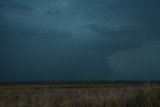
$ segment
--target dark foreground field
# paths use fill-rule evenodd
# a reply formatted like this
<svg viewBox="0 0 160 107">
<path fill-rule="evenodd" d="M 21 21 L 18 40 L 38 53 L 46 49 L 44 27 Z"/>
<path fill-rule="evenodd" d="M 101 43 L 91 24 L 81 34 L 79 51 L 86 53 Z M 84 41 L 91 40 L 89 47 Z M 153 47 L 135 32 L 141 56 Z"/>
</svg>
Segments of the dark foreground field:
<svg viewBox="0 0 160 107">
<path fill-rule="evenodd" d="M 0 107 L 160 107 L 160 85 L 156 85 L 154 84 L 150 85 L 138 84 L 131 85 L 127 84 L 90 84 L 82 85 L 84 84 L 74 85 L 76 84 L 68 85 L 45 85 L 35 84 L 37 85 L 29 84 L 15 84 L 9 85 L 1 84 L 0 87 Z"/>
</svg>

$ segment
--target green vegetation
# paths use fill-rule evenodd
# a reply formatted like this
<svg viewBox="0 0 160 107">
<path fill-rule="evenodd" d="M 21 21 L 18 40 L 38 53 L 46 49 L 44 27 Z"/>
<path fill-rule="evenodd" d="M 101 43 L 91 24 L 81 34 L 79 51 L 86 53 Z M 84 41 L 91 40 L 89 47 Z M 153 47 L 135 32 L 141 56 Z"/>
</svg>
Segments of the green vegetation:
<svg viewBox="0 0 160 107">
<path fill-rule="evenodd" d="M 72 84 L 64 85 L 61 84 L 57 85 L 45 85 L 35 84 L 37 85 L 29 84 L 25 85 L 25 84 L 6 85 L 2 84 L 4 85 L 0 85 L 0 107 L 160 107 L 160 86 L 152 84 L 153 85 L 144 85 L 140 84 L 136 85 L 136 84 L 132 85 L 122 84 L 88 84 L 84 85 L 82 84 L 78 84 L 70 85 Z"/>
</svg>

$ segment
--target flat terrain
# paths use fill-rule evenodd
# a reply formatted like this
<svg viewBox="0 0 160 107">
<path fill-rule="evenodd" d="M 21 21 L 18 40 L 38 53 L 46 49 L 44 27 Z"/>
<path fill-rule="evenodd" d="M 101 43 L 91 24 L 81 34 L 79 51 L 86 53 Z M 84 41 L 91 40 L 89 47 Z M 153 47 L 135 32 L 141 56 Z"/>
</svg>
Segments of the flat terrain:
<svg viewBox="0 0 160 107">
<path fill-rule="evenodd" d="M 102 83 L 104 84 L 1 84 L 0 87 L 0 107 L 160 107 L 160 85 L 158 84 L 108 84 Z"/>
</svg>

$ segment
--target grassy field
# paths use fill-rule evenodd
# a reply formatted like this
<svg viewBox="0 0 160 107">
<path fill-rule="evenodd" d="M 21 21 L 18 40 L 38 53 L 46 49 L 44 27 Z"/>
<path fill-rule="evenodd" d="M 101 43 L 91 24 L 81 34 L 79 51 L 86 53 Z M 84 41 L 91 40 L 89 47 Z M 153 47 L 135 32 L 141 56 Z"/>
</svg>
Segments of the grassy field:
<svg viewBox="0 0 160 107">
<path fill-rule="evenodd" d="M 7 85 L 5 84 L 1 84 L 0 87 L 0 107 L 160 107 L 160 85 L 156 85 L 152 84 L 153 85 L 135 84 L 83 84 L 64 84 L 66 85 L 61 84 L 57 85 L 51 84 L 46 85 L 36 84 L 11 84 Z"/>
</svg>

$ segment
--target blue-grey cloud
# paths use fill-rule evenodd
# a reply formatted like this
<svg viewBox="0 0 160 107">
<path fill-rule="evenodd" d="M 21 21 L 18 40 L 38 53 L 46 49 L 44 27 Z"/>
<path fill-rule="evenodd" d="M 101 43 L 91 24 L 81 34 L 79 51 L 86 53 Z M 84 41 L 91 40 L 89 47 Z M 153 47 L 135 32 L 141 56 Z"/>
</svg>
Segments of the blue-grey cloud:
<svg viewBox="0 0 160 107">
<path fill-rule="evenodd" d="M 61 13 L 61 12 L 53 8 L 52 9 L 48 9 L 46 13 L 48 15 L 60 15 Z"/>
<path fill-rule="evenodd" d="M 92 1 L 86 0 L 41 0 L 37 1 L 29 0 L 25 1 L 25 0 L 20 1 L 16 0 L 1 0 L 0 3 L 0 50 L 2 51 L 0 54 L 0 62 L 3 66 L 0 68 L 2 80 L 12 78 L 8 75 L 13 75 L 12 80 L 18 77 L 23 76 L 18 80 L 26 79 L 24 80 L 35 79 L 64 79 L 79 79 L 83 78 L 94 79 L 108 79 L 114 77 L 115 73 L 110 66 L 108 59 L 111 56 L 117 53 L 139 47 L 144 43 L 153 42 L 160 39 L 160 19 L 159 8 L 160 2 L 159 0 L 93 0 Z M 123 75 L 121 79 L 126 79 L 126 75 L 124 72 L 120 75 Z M 145 73 L 145 70 L 141 71 L 137 70 L 138 72 Z M 27 13 L 33 13 L 28 15 L 23 15 Z M 41 75 L 45 75 L 42 78 Z M 154 70 L 158 68 L 153 68 Z"/>
<path fill-rule="evenodd" d="M 97 36 L 102 37 L 106 37 L 103 39 L 107 40 L 110 39 L 110 43 L 104 43 L 109 41 L 103 41 L 98 44 L 101 44 L 100 48 L 103 46 L 108 49 L 111 50 L 115 49 L 114 52 L 123 51 L 121 50 L 133 48 L 141 45 L 142 43 L 156 40 L 160 38 L 159 34 L 160 32 L 159 28 L 160 22 L 159 20 L 160 16 L 158 11 L 160 8 L 157 4 L 160 4 L 159 0 L 152 1 L 150 0 L 142 0 L 140 1 L 136 0 L 132 0 L 128 1 L 124 0 L 116 1 L 116 0 L 108 5 L 102 5 L 98 8 L 104 13 L 98 16 L 100 17 L 104 17 L 109 18 L 104 21 L 105 23 L 100 24 L 96 24 L 92 23 L 88 25 L 87 25 L 83 28 L 90 28 Z M 106 22 L 108 19 L 113 20 L 113 24 Z M 103 20 L 100 18 L 101 19 L 96 18 L 99 23 Z M 115 48 L 112 47 L 113 44 Z M 108 11 L 108 14 L 104 14 L 107 13 Z M 124 44 L 123 46 L 121 45 Z"/>
<path fill-rule="evenodd" d="M 4 12 L 5 11 L 17 11 L 23 14 L 27 14 L 33 10 L 33 7 L 24 3 L 22 4 L 23 3 L 19 3 L 9 0 L 1 0 L 0 2 L 0 6 L 1 6 L 0 10 Z"/>
<path fill-rule="evenodd" d="M 35 32 L 35 35 L 32 37 L 35 37 L 45 39 L 53 39 L 51 38 L 55 39 L 59 39 L 72 38 L 72 36 L 71 32 L 67 31 L 63 31 L 55 30 L 54 28 L 54 30 L 46 32 L 45 31 L 41 32 L 42 31 L 38 32 Z"/>
<path fill-rule="evenodd" d="M 139 29 L 137 26 L 129 25 L 124 25 L 119 27 L 119 28 L 103 26 L 95 24 L 92 24 L 88 25 L 85 27 L 82 28 L 89 28 L 94 31 L 97 35 L 97 36 L 104 37 L 111 37 L 120 36 L 118 37 L 122 36 L 120 37 L 127 36 L 131 36 L 135 35 L 134 36 L 142 34 L 143 32 L 140 31 L 143 29 Z"/>
</svg>

